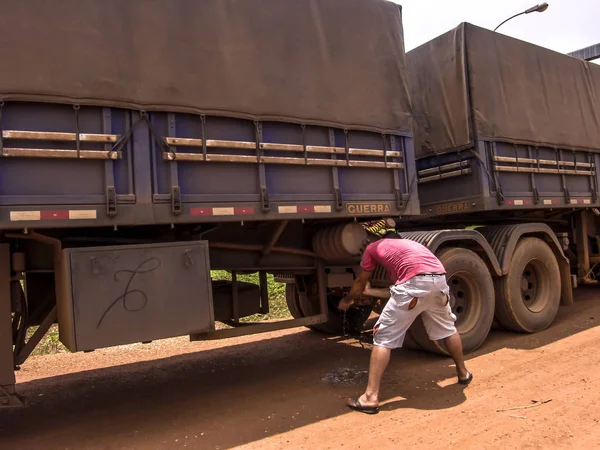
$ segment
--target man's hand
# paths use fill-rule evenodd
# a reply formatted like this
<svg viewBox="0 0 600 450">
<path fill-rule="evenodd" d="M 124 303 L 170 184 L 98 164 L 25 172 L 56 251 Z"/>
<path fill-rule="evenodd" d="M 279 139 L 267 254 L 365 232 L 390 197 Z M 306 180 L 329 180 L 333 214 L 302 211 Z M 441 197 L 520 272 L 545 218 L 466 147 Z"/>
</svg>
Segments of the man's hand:
<svg viewBox="0 0 600 450">
<path fill-rule="evenodd" d="M 338 309 L 343 311 L 348 310 L 353 303 L 354 302 L 353 300 L 348 298 L 348 297 L 343 298 L 338 305 Z"/>
<path fill-rule="evenodd" d="M 354 281 L 354 282 L 347 295 L 342 299 L 338 305 L 338 308 L 343 311 L 348 309 L 353 304 L 354 300 L 360 296 L 365 288 L 368 282 L 371 273 L 361 270 Z"/>
</svg>

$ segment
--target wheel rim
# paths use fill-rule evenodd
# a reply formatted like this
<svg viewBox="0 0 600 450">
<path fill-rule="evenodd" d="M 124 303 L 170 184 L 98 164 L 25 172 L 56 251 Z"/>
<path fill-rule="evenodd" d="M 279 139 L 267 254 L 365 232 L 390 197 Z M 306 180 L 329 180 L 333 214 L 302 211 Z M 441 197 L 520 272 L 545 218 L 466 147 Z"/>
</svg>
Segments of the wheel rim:
<svg viewBox="0 0 600 450">
<path fill-rule="evenodd" d="M 548 272 L 544 263 L 540 260 L 534 259 L 527 263 L 522 272 L 520 286 L 521 298 L 526 308 L 535 313 L 539 313 L 548 306 L 549 296 L 547 291 L 547 284 L 543 281 L 548 279 Z"/>
<path fill-rule="evenodd" d="M 476 325 L 481 312 L 481 303 L 478 299 L 480 295 L 479 289 L 472 276 L 467 272 L 457 272 L 450 277 L 449 282 L 450 289 L 455 301 L 452 311 L 457 318 L 455 325 L 460 334 L 466 333 L 473 329 Z"/>
</svg>

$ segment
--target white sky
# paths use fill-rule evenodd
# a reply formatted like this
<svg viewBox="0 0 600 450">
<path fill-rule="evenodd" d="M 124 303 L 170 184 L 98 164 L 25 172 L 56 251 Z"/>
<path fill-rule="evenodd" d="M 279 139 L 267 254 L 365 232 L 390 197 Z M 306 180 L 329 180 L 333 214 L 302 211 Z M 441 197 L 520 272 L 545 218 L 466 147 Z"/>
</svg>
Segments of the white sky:
<svg viewBox="0 0 600 450">
<path fill-rule="evenodd" d="M 462 22 L 468 22 L 486 28 L 493 29 L 501 22 L 512 15 L 525 10 L 537 4 L 538 0 L 393 0 L 403 6 L 403 19 L 406 50 L 410 50 L 455 27 Z M 600 42 L 600 0 L 548 0 L 549 7 L 544 13 L 533 13 L 517 17 L 500 27 L 498 31 L 510 36 L 564 53 L 592 45 Z"/>
</svg>

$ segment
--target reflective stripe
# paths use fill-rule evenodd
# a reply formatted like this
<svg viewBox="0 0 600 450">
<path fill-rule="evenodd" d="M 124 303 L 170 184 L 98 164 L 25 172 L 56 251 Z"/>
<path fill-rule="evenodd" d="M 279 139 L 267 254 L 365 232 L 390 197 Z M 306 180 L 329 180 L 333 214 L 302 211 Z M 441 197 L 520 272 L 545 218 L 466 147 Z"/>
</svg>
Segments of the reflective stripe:
<svg viewBox="0 0 600 450">
<path fill-rule="evenodd" d="M 43 210 L 39 211 L 10 211 L 10 221 L 16 222 L 19 221 L 38 221 L 61 220 L 88 220 L 97 218 L 97 210 Z"/>
</svg>

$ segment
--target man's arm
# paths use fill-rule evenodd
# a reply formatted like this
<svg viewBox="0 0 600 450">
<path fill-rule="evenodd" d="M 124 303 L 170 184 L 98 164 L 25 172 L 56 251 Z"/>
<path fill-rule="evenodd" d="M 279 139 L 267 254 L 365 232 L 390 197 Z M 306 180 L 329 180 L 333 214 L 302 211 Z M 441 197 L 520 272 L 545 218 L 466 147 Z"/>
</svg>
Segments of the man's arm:
<svg viewBox="0 0 600 450">
<path fill-rule="evenodd" d="M 364 295 L 376 298 L 385 299 L 389 298 L 390 296 L 390 289 L 388 288 L 372 288 L 368 282 L 363 292 Z"/>
<path fill-rule="evenodd" d="M 356 298 L 363 294 L 363 292 L 368 283 L 371 273 L 362 269 L 357 276 L 349 292 L 340 302 L 338 306 L 339 310 L 346 310 L 349 308 Z"/>
</svg>

